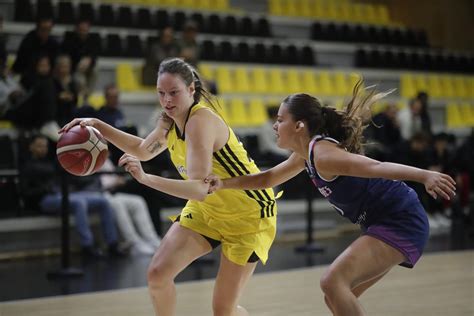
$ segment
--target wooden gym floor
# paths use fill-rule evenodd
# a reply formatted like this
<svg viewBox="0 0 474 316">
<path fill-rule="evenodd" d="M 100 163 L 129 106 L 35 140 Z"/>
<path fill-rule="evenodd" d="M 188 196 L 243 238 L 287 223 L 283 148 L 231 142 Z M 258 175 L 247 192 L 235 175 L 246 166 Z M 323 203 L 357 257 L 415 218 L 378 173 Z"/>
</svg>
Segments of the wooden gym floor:
<svg viewBox="0 0 474 316">
<path fill-rule="evenodd" d="M 362 302 L 369 315 L 404 315 L 431 316 L 435 315 L 464 316 L 474 316 L 474 251 L 467 251 L 434 253 L 425 255 L 413 270 L 399 267 L 395 268 L 382 280 L 362 296 Z M 319 279 L 326 266 L 315 267 L 257 274 L 253 276 L 241 301 L 242 305 L 246 307 L 252 316 L 329 315 L 319 285 Z M 99 315 L 130 316 L 153 315 L 146 287 L 130 289 L 37 299 L 14 301 L 0 304 L 0 316 L 22 315 L 49 316 L 85 316 Z M 211 315 L 212 280 L 178 283 L 178 315 Z M 9 290 L 6 285 L 2 284 L 2 290 Z"/>
</svg>

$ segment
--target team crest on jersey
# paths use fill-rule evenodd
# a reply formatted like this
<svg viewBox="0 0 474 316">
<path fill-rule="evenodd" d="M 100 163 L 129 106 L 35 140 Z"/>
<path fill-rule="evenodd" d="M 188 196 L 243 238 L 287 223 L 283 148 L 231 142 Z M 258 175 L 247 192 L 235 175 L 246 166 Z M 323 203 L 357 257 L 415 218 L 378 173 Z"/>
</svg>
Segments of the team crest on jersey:
<svg viewBox="0 0 474 316">
<path fill-rule="evenodd" d="M 177 169 L 179 173 L 183 174 L 187 174 L 187 171 L 185 167 L 181 165 L 180 165 L 176 167 L 178 168 Z"/>
</svg>

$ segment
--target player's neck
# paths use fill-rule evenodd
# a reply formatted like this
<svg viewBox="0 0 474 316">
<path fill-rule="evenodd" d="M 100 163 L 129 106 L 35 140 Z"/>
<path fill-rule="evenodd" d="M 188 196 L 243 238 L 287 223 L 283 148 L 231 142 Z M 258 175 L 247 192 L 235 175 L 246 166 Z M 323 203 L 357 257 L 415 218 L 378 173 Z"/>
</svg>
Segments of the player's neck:
<svg viewBox="0 0 474 316">
<path fill-rule="evenodd" d="M 292 149 L 291 150 L 300 156 L 304 159 L 307 159 L 309 152 L 309 144 L 311 140 L 309 137 L 303 136 L 305 137 L 300 137 L 296 139 L 293 143 L 294 144 Z"/>
</svg>

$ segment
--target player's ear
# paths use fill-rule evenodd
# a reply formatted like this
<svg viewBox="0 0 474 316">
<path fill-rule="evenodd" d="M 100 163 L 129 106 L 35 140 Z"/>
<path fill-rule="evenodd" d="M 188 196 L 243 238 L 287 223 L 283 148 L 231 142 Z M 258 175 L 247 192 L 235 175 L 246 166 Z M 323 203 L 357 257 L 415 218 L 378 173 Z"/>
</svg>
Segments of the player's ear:
<svg viewBox="0 0 474 316">
<path fill-rule="evenodd" d="M 296 127 L 299 128 L 304 128 L 305 125 L 304 122 L 300 121 L 298 121 Z"/>
</svg>

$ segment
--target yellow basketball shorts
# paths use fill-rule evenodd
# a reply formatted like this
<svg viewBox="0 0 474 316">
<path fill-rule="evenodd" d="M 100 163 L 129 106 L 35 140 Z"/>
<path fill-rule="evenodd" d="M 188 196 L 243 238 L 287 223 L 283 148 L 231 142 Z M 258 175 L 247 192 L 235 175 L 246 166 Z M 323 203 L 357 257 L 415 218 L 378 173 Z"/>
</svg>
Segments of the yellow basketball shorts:
<svg viewBox="0 0 474 316">
<path fill-rule="evenodd" d="M 261 218 L 249 218 L 217 219 L 199 208 L 194 206 L 187 206 L 182 210 L 179 221 L 181 226 L 188 228 L 202 235 L 221 242 L 222 251 L 226 258 L 239 265 L 245 265 L 254 251 L 264 265 L 268 258 L 268 252 L 274 240 L 276 232 L 276 216 Z"/>
</svg>

